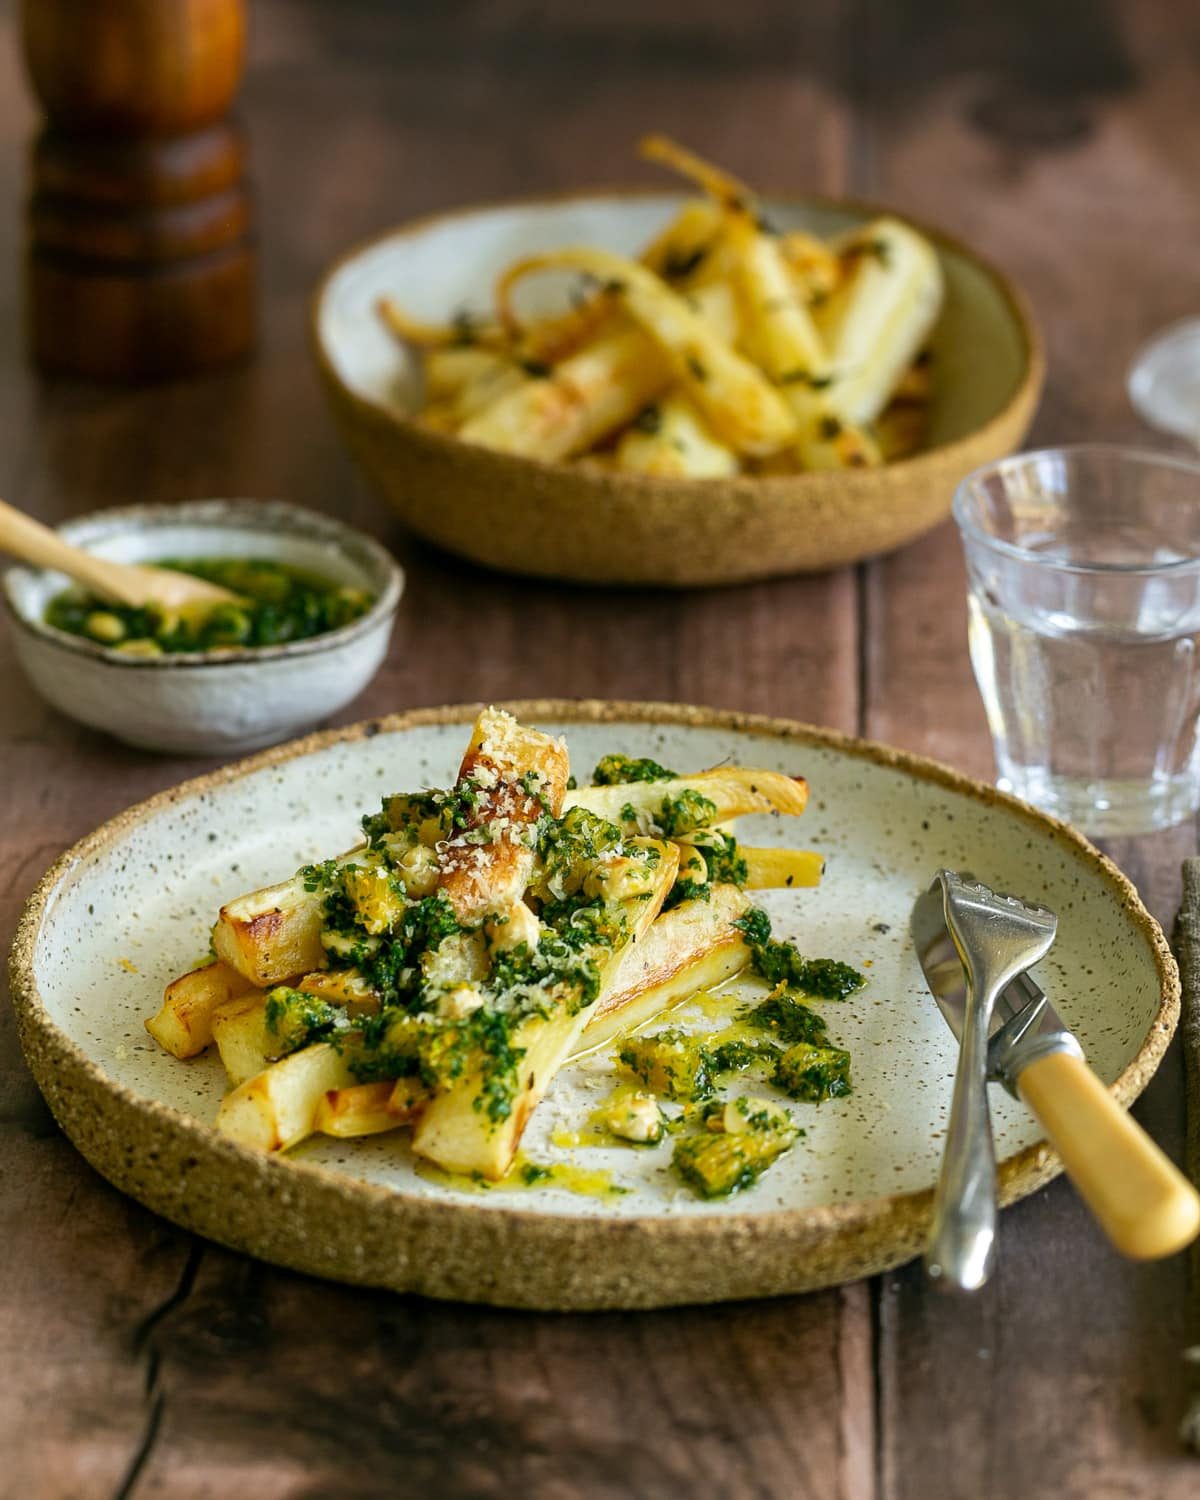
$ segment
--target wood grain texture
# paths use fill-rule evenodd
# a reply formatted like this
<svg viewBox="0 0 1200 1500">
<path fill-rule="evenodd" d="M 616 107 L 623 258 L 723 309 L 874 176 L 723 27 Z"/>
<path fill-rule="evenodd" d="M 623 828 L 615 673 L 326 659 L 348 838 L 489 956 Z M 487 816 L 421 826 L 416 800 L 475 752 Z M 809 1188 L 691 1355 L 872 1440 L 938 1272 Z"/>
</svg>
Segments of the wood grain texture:
<svg viewBox="0 0 1200 1500">
<path fill-rule="evenodd" d="M 32 357 L 43 372 L 123 382 L 209 372 L 243 357 L 254 343 L 255 269 L 250 194 L 239 174 L 244 154 L 237 130 L 217 124 L 231 104 L 242 73 L 247 15 L 245 0 L 112 0 L 101 6 L 78 0 L 29 0 L 19 8 L 26 74 L 50 122 L 31 152 L 24 312 Z"/>
<path fill-rule="evenodd" d="M 822 1296 L 780 1305 L 735 1305 L 698 1313 L 543 1318 L 354 1292 L 279 1272 L 209 1248 L 188 1297 L 157 1324 L 151 1336 L 163 1405 L 162 1430 L 137 1493 L 150 1496 L 219 1492 L 273 1496 L 418 1497 L 430 1494 L 676 1497 L 681 1494 L 832 1494 L 828 1477 L 838 1474 L 840 1430 L 820 1433 L 794 1420 L 796 1409 L 835 1412 L 843 1399 L 838 1327 Z"/>
<path fill-rule="evenodd" d="M 946 9 L 936 45 L 913 8 L 871 2 L 862 84 L 872 121 L 863 150 L 863 190 L 907 205 L 986 245 L 1029 290 L 1048 336 L 1051 379 L 1032 442 L 1145 439 L 1124 397 L 1123 371 L 1140 341 L 1195 306 L 1196 281 L 1179 275 L 1181 241 L 1200 230 L 1200 203 L 1179 188 L 1184 135 L 1169 128 L 1195 75 L 1180 54 L 1170 4 L 1038 7 L 1021 3 L 964 16 Z M 1182 1256 L 1155 1267 L 1124 1262 L 1103 1242 L 1070 1186 L 1062 1180 L 1001 1218 L 997 1279 L 968 1304 L 932 1298 L 916 1265 L 884 1277 L 880 1298 L 881 1500 L 1051 1495 L 1065 1498 L 1194 1494 L 1197 1472 L 1174 1438 L 1188 1386 L 1181 1356 L 1187 1270 Z M 965 650 L 963 560 L 951 527 L 921 546 L 869 567 L 866 588 L 866 731 L 986 774 L 991 753 Z M 1195 829 L 1189 827 L 1150 839 L 1124 841 L 1110 850 L 1169 929 L 1178 900 L 1181 859 L 1195 847 Z M 1178 1160 L 1182 1142 L 1182 1089 L 1175 1051 L 1134 1112 Z M 1104 207 L 1129 195 L 1139 214 L 1110 219 Z M 918 91 L 916 98 L 889 91 L 884 81 L 901 75 Z"/>
<path fill-rule="evenodd" d="M 23 503 L 51 520 L 124 498 L 274 493 L 349 516 L 388 540 L 409 568 L 410 584 L 390 660 L 371 690 L 345 718 L 417 703 L 544 693 L 682 699 L 805 717 L 851 729 L 857 719 L 856 588 L 852 573 L 686 598 L 515 585 L 408 543 L 355 479 L 326 419 L 304 347 L 304 299 L 323 264 L 348 244 L 408 215 L 470 199 L 628 174 L 626 145 L 640 129 L 722 120 L 705 144 L 751 164 L 758 156 L 754 111 L 767 110 L 786 124 L 765 167 L 777 180 L 844 188 L 845 112 L 771 60 L 770 35 L 798 54 L 800 27 L 753 6 L 749 31 L 715 16 L 701 41 L 651 18 L 643 57 L 633 6 L 607 48 L 600 29 L 563 19 L 554 55 L 516 4 L 478 9 L 466 49 L 458 11 L 437 22 L 413 7 L 312 2 L 258 6 L 244 110 L 259 178 L 265 288 L 263 353 L 248 370 L 196 384 L 122 393 L 30 384 L 7 350 L 0 419 L 22 429 L 14 482 Z M 163 1238 L 159 1281 L 140 1278 L 126 1232 L 109 1233 L 90 1257 L 93 1282 L 145 1289 L 110 1315 L 88 1302 L 39 1377 L 65 1399 L 42 1407 L 35 1433 L 18 1442 L 21 1411 L 0 1401 L 0 1426 L 28 1494 L 77 1494 L 70 1470 L 107 1444 L 112 1460 L 95 1493 L 309 1495 L 444 1494 L 661 1495 L 696 1492 L 856 1497 L 869 1494 L 874 1464 L 870 1289 L 864 1286 L 776 1305 L 607 1319 L 523 1318 L 427 1305 L 320 1285 L 189 1243 L 90 1179 L 80 1210 L 92 1225 L 113 1213 Z M 57 788 L 40 806 L 0 804 L 0 859 L 13 873 L 1 918 L 9 929 L 20 898 L 58 848 L 121 805 L 196 768 L 125 752 L 50 715 L 18 679 L 5 641 L 0 669 L 12 705 L 0 765 L 21 785 Z M 66 1298 L 83 1233 L 67 1219 L 53 1186 L 41 1181 L 20 1248 Z M 15 184 L 25 112 L 8 110 L 2 175 Z M 17 1330 L 54 1310 L 0 1293 L 0 1318 Z M 85 1422 L 70 1372 L 92 1361 L 94 1414 Z M 5 1153 L 16 1198 L 33 1186 L 16 1136 Z M 65 1172 L 88 1173 L 53 1135 L 45 1148 Z M 120 1349 L 125 1382 L 104 1379 L 108 1341 Z M 830 69 L 843 27 L 831 17 L 822 45 Z M 452 92 L 438 72 L 451 57 L 461 72 Z M 743 77 L 726 65 L 726 46 L 752 66 Z M 21 1341 L 13 1337 L 14 1380 L 23 1380 Z M 13 1078 L 24 1079 L 10 1038 L 6 1055 Z M 609 115 L 615 96 L 626 118 L 618 130 Z"/>
<path fill-rule="evenodd" d="M 349 517 L 391 544 L 409 568 L 410 587 L 387 668 L 345 719 L 418 703 L 539 694 L 687 699 L 861 728 L 986 775 L 990 752 L 964 649 L 961 560 L 950 529 L 879 565 L 837 575 L 674 598 L 514 584 L 410 544 L 356 479 L 329 426 L 304 344 L 304 302 L 322 265 L 346 246 L 408 216 L 494 196 L 638 177 L 626 146 L 650 127 L 674 132 L 767 184 L 878 194 L 971 238 L 1027 285 L 1049 334 L 1052 376 L 1039 437 L 1134 436 L 1119 379 L 1129 353 L 1153 326 L 1196 309 L 1191 257 L 1200 215 L 1190 170 L 1197 48 L 1169 0 L 1046 7 L 776 0 L 679 8 L 654 0 L 532 10 L 513 0 L 435 7 L 381 0 L 258 0 L 244 107 L 259 182 L 264 342 L 256 364 L 209 380 L 129 392 L 33 382 L 18 350 L 18 215 L 0 216 L 0 409 L 5 495 L 51 521 L 120 500 L 275 494 Z M 998 1282 L 972 1304 L 931 1299 L 916 1272 L 779 1304 L 623 1316 L 539 1317 L 447 1307 L 320 1284 L 190 1241 L 101 1184 L 53 1129 L 19 1059 L 6 1006 L 0 1019 L 0 1207 L 10 1274 L 0 1284 L 6 1379 L 0 1409 L 6 1486 L 25 1496 L 474 1496 L 779 1496 L 837 1500 L 1184 1495 L 1196 1474 L 1176 1457 L 1172 1431 L 1184 1388 L 1178 1357 L 1183 1265 L 1128 1268 L 1106 1250 L 1063 1183 L 1004 1215 Z M 123 750 L 54 716 L 31 695 L 0 636 L 0 939 L 39 872 L 64 845 L 121 807 L 199 768 Z M 17 203 L 34 117 L 19 83 L 12 4 L 0 5 L 0 191 Z M 1117 853 L 1168 918 L 1191 829 Z M 1138 1108 L 1144 1123 L 1174 1147 L 1183 1098 L 1173 1060 Z"/>
</svg>

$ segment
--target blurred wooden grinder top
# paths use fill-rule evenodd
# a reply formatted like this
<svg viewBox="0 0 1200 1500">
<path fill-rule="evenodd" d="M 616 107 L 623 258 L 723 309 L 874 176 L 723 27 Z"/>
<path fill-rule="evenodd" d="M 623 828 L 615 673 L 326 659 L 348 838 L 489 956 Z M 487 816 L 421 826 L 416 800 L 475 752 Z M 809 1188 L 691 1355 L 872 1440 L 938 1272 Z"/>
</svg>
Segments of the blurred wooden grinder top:
<svg viewBox="0 0 1200 1500">
<path fill-rule="evenodd" d="M 24 0 L 21 16 L 29 80 L 50 119 L 32 145 L 27 301 L 32 354 L 44 369 L 105 379 L 141 379 L 194 373 L 234 361 L 251 349 L 254 327 L 254 260 L 245 135 L 225 116 L 236 94 L 244 63 L 246 0 Z"/>
</svg>

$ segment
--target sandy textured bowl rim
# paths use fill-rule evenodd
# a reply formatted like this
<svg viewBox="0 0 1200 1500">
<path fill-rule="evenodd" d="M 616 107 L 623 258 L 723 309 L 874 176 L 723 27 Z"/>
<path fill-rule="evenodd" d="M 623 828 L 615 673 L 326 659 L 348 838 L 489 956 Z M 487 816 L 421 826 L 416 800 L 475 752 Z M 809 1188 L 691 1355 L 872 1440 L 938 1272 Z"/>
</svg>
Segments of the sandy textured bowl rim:
<svg viewBox="0 0 1200 1500">
<path fill-rule="evenodd" d="M 20 571 L 42 574 L 54 571 L 16 562 L 4 571 L 0 592 L 12 623 L 31 637 L 115 668 L 158 671 L 256 665 L 318 654 L 344 646 L 372 632 L 397 611 L 405 586 L 405 572 L 386 547 L 368 534 L 326 514 L 282 500 L 247 497 L 215 498 L 172 502 L 150 502 L 102 509 L 69 518 L 57 528 L 109 521 L 127 524 L 114 527 L 114 531 L 134 530 L 150 521 L 215 521 L 213 528 L 232 532 L 273 529 L 263 521 L 282 520 L 292 535 L 313 537 L 339 544 L 351 544 L 366 554 L 384 582 L 372 606 L 364 615 L 335 629 L 310 638 L 273 645 L 245 648 L 216 648 L 198 652 L 179 652 L 145 657 L 133 656 L 57 629 L 24 613 L 13 596 L 11 578 Z"/>
<path fill-rule="evenodd" d="M 198 797 L 254 773 L 338 744 L 426 727 L 471 722 L 484 705 L 477 703 L 411 710 L 316 733 L 179 784 L 119 813 L 65 851 L 42 877 L 22 911 L 10 957 L 11 988 L 23 1048 L 36 1080 L 46 1093 L 64 1059 L 83 1087 L 102 1091 L 157 1128 L 178 1132 L 236 1174 L 242 1190 L 278 1191 L 285 1180 L 271 1174 L 296 1173 L 355 1206 L 400 1205 L 416 1228 L 437 1232 L 477 1215 L 494 1225 L 500 1218 L 514 1233 L 539 1237 L 541 1247 L 556 1252 L 578 1247 L 578 1235 L 617 1223 L 508 1207 L 486 1208 L 466 1200 L 419 1197 L 302 1160 L 263 1156 L 218 1135 L 212 1126 L 141 1094 L 112 1078 L 52 1020 L 40 993 L 34 970 L 35 947 L 42 921 L 58 887 L 82 863 L 104 852 L 118 837 L 176 803 Z M 984 805 L 1001 807 L 1039 832 L 1064 842 L 1110 886 L 1152 951 L 1160 988 L 1159 1005 L 1140 1048 L 1108 1090 L 1122 1106 L 1130 1105 L 1153 1075 L 1174 1032 L 1180 1005 L 1179 972 L 1164 934 L 1127 877 L 1075 829 L 1000 790 L 932 760 L 876 742 L 790 720 L 726 710 L 665 703 L 550 699 L 507 702 L 506 706 L 525 721 L 555 724 L 626 722 L 725 730 L 822 747 L 910 775 Z M 858 1234 L 869 1245 L 915 1244 L 931 1212 L 932 1188 L 841 1203 L 762 1212 L 739 1208 L 704 1216 L 641 1215 L 619 1221 L 619 1233 L 649 1255 L 665 1243 L 690 1242 L 700 1251 L 725 1244 L 734 1251 L 750 1237 L 791 1239 Z M 999 1196 L 1004 1205 L 1024 1196 L 1062 1171 L 1057 1155 L 1039 1140 L 999 1163 Z"/>
<path fill-rule="evenodd" d="M 360 414 L 444 454 L 472 447 L 454 436 L 424 426 L 385 403 L 361 394 L 344 381 L 325 345 L 321 330 L 322 306 L 331 283 L 348 264 L 385 243 L 422 234 L 435 227 L 493 212 L 583 202 L 677 196 L 668 189 L 639 185 L 525 195 L 487 201 L 421 216 L 362 240 L 336 259 L 319 279 L 309 301 L 309 339 L 320 373 Z M 1024 357 L 1022 374 L 1006 403 L 985 422 L 949 442 L 930 447 L 884 466 L 885 472 L 911 471 L 933 455 L 951 455 L 1005 424 L 1044 383 L 1046 363 L 1042 338 L 1027 295 L 998 267 L 959 238 L 889 206 L 863 199 L 828 195 L 763 192 L 761 202 L 802 209 L 811 206 L 873 217 L 888 215 L 909 224 L 942 251 L 948 251 L 982 271 L 997 288 L 1020 338 Z M 728 478 L 687 478 L 625 474 L 482 448 L 489 459 L 512 467 L 514 475 L 569 474 L 573 482 L 600 492 L 619 487 L 636 487 L 649 478 L 657 490 L 683 495 L 702 494 L 708 487 L 728 483 Z M 801 472 L 792 475 L 742 475 L 771 492 L 790 493 L 829 477 Z M 868 487 L 880 469 L 865 468 L 839 471 L 839 480 L 850 486 Z M 677 194 L 681 202 L 692 196 L 685 191 Z"/>
</svg>

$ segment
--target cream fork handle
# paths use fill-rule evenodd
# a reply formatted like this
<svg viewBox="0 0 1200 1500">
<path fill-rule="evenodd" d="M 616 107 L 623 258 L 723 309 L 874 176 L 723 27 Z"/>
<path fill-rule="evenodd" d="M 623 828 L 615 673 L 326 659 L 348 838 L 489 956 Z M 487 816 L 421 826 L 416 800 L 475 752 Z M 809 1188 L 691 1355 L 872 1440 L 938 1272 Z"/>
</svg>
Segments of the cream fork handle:
<svg viewBox="0 0 1200 1500">
<path fill-rule="evenodd" d="M 1140 1126 L 1120 1106 L 1090 1068 L 1074 1054 L 1055 1053 L 1029 1063 L 1017 1076 L 1017 1092 L 1039 1120 L 1071 1179 L 1116 1248 L 1135 1259 L 1157 1259 L 1180 1251 L 1200 1233 L 1200 1194 Z"/>
</svg>

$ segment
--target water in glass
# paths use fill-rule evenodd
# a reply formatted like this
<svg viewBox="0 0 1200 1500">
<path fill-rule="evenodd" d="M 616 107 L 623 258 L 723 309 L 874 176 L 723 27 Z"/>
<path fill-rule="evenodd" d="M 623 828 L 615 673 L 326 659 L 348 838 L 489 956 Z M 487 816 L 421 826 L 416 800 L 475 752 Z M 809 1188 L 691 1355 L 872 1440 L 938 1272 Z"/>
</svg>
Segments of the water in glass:
<svg viewBox="0 0 1200 1500">
<path fill-rule="evenodd" d="M 999 785 L 1095 835 L 1124 835 L 1170 826 L 1195 811 L 1200 801 L 1200 570 L 1195 553 L 1173 545 L 1160 516 L 1124 506 L 1114 515 L 1093 504 L 1072 512 L 1057 494 L 1046 504 L 1026 488 L 1014 506 L 1018 521 L 1001 549 L 964 527 L 969 575 L 968 620 L 971 659 L 992 731 Z M 1199 485 L 1191 503 L 1200 512 Z"/>
</svg>

